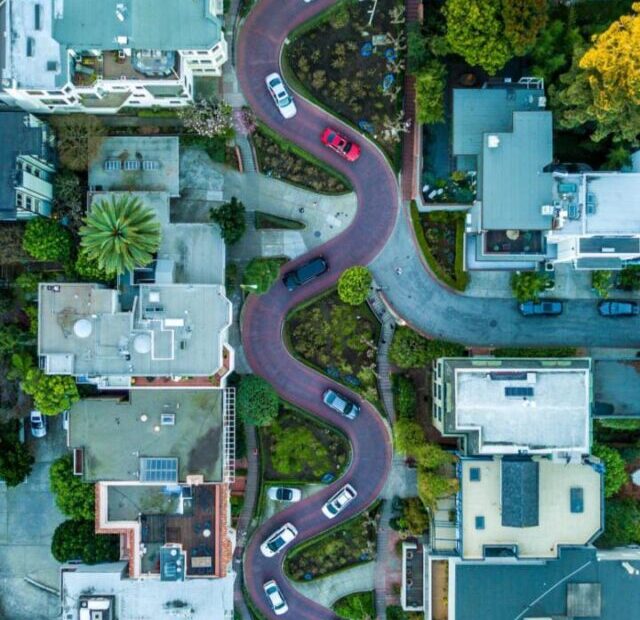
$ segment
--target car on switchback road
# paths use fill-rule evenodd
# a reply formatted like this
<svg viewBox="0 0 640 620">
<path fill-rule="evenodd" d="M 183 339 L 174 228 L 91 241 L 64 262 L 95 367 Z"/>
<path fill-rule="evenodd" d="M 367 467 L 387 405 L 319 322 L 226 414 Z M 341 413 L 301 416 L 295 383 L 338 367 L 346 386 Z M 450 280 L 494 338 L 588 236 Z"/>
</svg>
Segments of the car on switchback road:
<svg viewBox="0 0 640 620">
<path fill-rule="evenodd" d="M 291 119 L 296 115 L 297 111 L 295 104 L 292 97 L 288 92 L 280 75 L 274 72 L 266 76 L 265 81 L 268 90 L 273 100 L 281 114 L 285 119 Z"/>
<path fill-rule="evenodd" d="M 323 144 L 350 162 L 354 162 L 360 157 L 361 151 L 360 146 L 352 142 L 332 128 L 326 128 L 320 137 Z"/>
</svg>

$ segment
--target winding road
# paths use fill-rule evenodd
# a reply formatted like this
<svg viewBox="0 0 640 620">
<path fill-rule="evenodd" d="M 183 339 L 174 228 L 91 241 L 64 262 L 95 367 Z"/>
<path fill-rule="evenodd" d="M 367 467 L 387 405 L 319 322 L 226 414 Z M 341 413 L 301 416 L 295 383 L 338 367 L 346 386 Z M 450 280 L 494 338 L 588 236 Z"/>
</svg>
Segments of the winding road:
<svg viewBox="0 0 640 620">
<path fill-rule="evenodd" d="M 286 314 L 295 306 L 335 284 L 342 270 L 355 264 L 372 265 L 376 278 L 400 315 L 424 332 L 471 344 L 557 344 L 631 346 L 638 341 L 637 323 L 606 321 L 606 331 L 595 310 L 595 302 L 571 302 L 565 316 L 553 321 L 553 330 L 544 329 L 551 324 L 540 319 L 526 320 L 517 314 L 512 300 L 477 299 L 460 295 L 437 282 L 423 264 L 413 239 L 405 212 L 399 217 L 400 194 L 396 177 L 379 149 L 323 110 L 298 97 L 296 101 L 298 113 L 291 121 L 282 119 L 264 86 L 264 76 L 279 69 L 280 54 L 288 33 L 336 1 L 318 0 L 306 4 L 301 0 L 260 0 L 247 17 L 237 41 L 236 71 L 245 98 L 258 117 L 277 132 L 340 171 L 350 180 L 358 196 L 358 213 L 349 228 L 320 248 L 330 267 L 326 275 L 290 294 L 279 281 L 266 296 L 250 296 L 243 310 L 242 339 L 247 359 L 254 372 L 268 380 L 284 399 L 312 413 L 341 429 L 352 443 L 352 461 L 346 474 L 335 484 L 274 516 L 254 533 L 246 549 L 244 559 L 245 582 L 250 597 L 266 618 L 276 618 L 269 607 L 261 587 L 265 581 L 276 578 L 290 607 L 287 616 L 296 620 L 337 618 L 336 614 L 299 594 L 283 574 L 284 553 L 269 559 L 260 554 L 259 545 L 276 529 L 290 520 L 300 532 L 294 545 L 308 539 L 362 511 L 378 497 L 391 466 L 392 446 L 388 426 L 373 407 L 363 402 L 361 415 L 354 421 L 347 420 L 322 405 L 321 395 L 333 382 L 292 358 L 281 337 Z M 321 146 L 319 135 L 330 124 L 362 145 L 362 156 L 352 165 Z M 332 522 L 321 515 L 322 504 L 347 481 L 359 492 L 356 501 Z M 310 259 L 308 254 L 287 265 L 287 270 Z"/>
</svg>

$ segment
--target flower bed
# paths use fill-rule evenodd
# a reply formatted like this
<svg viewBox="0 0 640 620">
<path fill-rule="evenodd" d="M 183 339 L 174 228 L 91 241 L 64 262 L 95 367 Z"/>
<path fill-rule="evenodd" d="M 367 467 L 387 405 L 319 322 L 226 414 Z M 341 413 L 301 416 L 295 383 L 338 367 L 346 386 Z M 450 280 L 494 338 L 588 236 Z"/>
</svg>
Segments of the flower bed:
<svg viewBox="0 0 640 620">
<path fill-rule="evenodd" d="M 304 361 L 333 378 L 360 392 L 369 400 L 377 400 L 376 377 L 376 355 L 379 332 L 379 323 L 366 304 L 355 306 L 347 305 L 340 300 L 336 292 L 332 291 L 291 314 L 286 322 L 285 333 L 293 353 Z"/>
<path fill-rule="evenodd" d="M 285 570 L 292 579 L 299 581 L 315 579 L 355 565 L 376 559 L 376 543 L 381 504 L 378 502 L 366 511 L 342 525 L 326 532 L 320 536 L 296 548 L 285 560 Z"/>
<path fill-rule="evenodd" d="M 341 434 L 315 421 L 288 405 L 282 404 L 278 418 L 272 424 L 259 429 L 261 451 L 263 462 L 263 479 L 268 481 L 313 482 L 320 482 L 323 476 L 329 473 L 336 477 L 341 474 L 348 462 L 350 451 L 348 442 Z"/>
<path fill-rule="evenodd" d="M 285 68 L 311 97 L 349 122 L 372 134 L 393 159 L 399 138 L 386 133 L 390 126 L 396 124 L 401 107 L 405 49 L 402 4 L 396 0 L 378 0 L 371 22 L 369 12 L 372 8 L 371 2 L 341 2 L 291 35 L 291 44 L 285 48 Z"/>
</svg>

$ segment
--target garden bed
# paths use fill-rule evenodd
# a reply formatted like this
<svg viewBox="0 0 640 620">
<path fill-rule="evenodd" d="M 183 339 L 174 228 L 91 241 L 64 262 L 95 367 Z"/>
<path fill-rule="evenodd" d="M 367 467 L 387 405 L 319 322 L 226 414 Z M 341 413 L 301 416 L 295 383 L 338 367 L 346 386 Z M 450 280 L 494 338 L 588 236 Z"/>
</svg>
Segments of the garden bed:
<svg viewBox="0 0 640 620">
<path fill-rule="evenodd" d="M 201 136 L 184 134 L 180 138 L 180 146 L 186 148 L 190 147 L 199 149 L 205 151 L 212 161 L 219 163 L 229 163 L 233 161 L 227 148 L 226 142 L 226 138 L 209 138 Z"/>
<path fill-rule="evenodd" d="M 285 325 L 285 334 L 292 352 L 303 361 L 338 381 L 361 393 L 368 400 L 373 401 L 377 400 L 376 355 L 380 329 L 380 325 L 366 303 L 356 306 L 351 306 L 340 301 L 337 292 L 333 290 L 290 314 Z"/>
<path fill-rule="evenodd" d="M 301 91 L 351 124 L 375 136 L 391 159 L 396 159 L 399 141 L 388 137 L 383 131 L 395 123 L 401 110 L 404 63 L 404 44 L 397 39 L 404 36 L 404 24 L 395 19 L 391 11 L 404 5 L 396 0 L 378 0 L 370 23 L 371 2 L 340 2 L 290 35 L 291 43 L 285 48 L 284 61 L 285 72 Z"/>
<path fill-rule="evenodd" d="M 332 607 L 333 611 L 346 620 L 366 620 L 376 617 L 375 598 L 375 591 L 368 591 L 354 593 L 343 597 L 337 600 Z"/>
<path fill-rule="evenodd" d="M 307 581 L 339 571 L 361 563 L 372 561 L 376 559 L 376 545 L 381 503 L 377 502 L 372 507 L 340 526 L 324 533 L 320 536 L 296 548 L 285 560 L 285 570 L 292 579 L 298 581 Z"/>
<path fill-rule="evenodd" d="M 469 276 L 464 270 L 464 257 L 465 211 L 436 211 L 420 214 L 414 201 L 411 206 L 411 218 L 419 245 L 428 265 L 433 272 L 441 281 L 457 290 L 464 291 L 469 281 Z"/>
<path fill-rule="evenodd" d="M 268 176 L 323 194 L 343 194 L 352 190 L 347 179 L 297 146 L 283 139 L 261 124 L 253 134 L 252 139 L 256 152 L 260 172 Z"/>
<path fill-rule="evenodd" d="M 309 483 L 320 482 L 325 474 L 332 474 L 335 479 L 345 470 L 350 459 L 350 449 L 348 441 L 338 432 L 316 421 L 289 405 L 281 404 L 279 416 L 271 425 L 259 429 L 260 451 L 262 462 L 263 480 L 273 482 L 304 482 Z"/>
</svg>

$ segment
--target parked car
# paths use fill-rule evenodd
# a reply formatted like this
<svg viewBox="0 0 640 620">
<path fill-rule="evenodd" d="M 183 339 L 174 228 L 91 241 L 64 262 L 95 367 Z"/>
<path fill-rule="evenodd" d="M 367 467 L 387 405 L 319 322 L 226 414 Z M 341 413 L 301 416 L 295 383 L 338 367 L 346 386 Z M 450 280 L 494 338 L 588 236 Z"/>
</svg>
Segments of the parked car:
<svg viewBox="0 0 640 620">
<path fill-rule="evenodd" d="M 556 316 L 561 314 L 563 310 L 563 302 L 556 300 L 544 300 L 537 302 L 531 301 L 520 303 L 518 307 L 520 312 L 524 316 Z"/>
<path fill-rule="evenodd" d="M 266 76 L 265 81 L 267 88 L 280 112 L 285 119 L 293 118 L 296 114 L 297 110 L 292 97 L 288 92 L 280 75 L 274 72 Z"/>
<path fill-rule="evenodd" d="M 69 417 L 70 411 L 68 410 L 64 410 L 61 415 L 62 421 L 62 426 L 64 431 L 68 431 L 69 427 Z"/>
<path fill-rule="evenodd" d="M 349 419 L 353 420 L 360 414 L 360 406 L 332 389 L 327 389 L 323 395 L 323 402 L 328 406 Z"/>
<path fill-rule="evenodd" d="M 637 303 L 633 301 L 617 300 L 603 300 L 598 305 L 598 310 L 601 315 L 607 317 L 629 317 L 638 315 L 640 311 Z"/>
<path fill-rule="evenodd" d="M 347 484 L 341 489 L 330 499 L 326 502 L 322 508 L 322 512 L 327 518 L 332 519 L 338 515 L 341 512 L 356 498 L 357 494 L 355 490 L 351 485 Z"/>
<path fill-rule="evenodd" d="M 291 488 L 285 487 L 269 487 L 267 494 L 269 498 L 276 501 L 280 501 L 292 503 L 300 501 L 302 495 L 300 489 Z"/>
<path fill-rule="evenodd" d="M 272 557 L 280 552 L 295 539 L 298 534 L 297 530 L 291 523 L 287 523 L 274 532 L 268 539 L 264 541 L 260 548 L 261 552 L 267 557 Z"/>
<path fill-rule="evenodd" d="M 34 437 L 39 438 L 46 436 L 47 432 L 47 422 L 45 416 L 41 412 L 33 409 L 30 413 L 30 423 L 31 433 Z"/>
<path fill-rule="evenodd" d="M 288 606 L 280 589 L 275 580 L 271 580 L 263 583 L 263 588 L 269 603 L 275 615 L 284 615 L 288 610 Z"/>
<path fill-rule="evenodd" d="M 283 277 L 283 282 L 288 290 L 292 291 L 316 278 L 324 273 L 328 270 L 328 265 L 323 257 L 317 257 L 295 269 L 286 273 Z"/>
<path fill-rule="evenodd" d="M 327 127 L 321 135 L 321 140 L 323 144 L 337 153 L 349 161 L 353 162 L 357 160 L 361 153 L 361 148 L 356 144 L 350 141 L 335 130 Z"/>
</svg>

